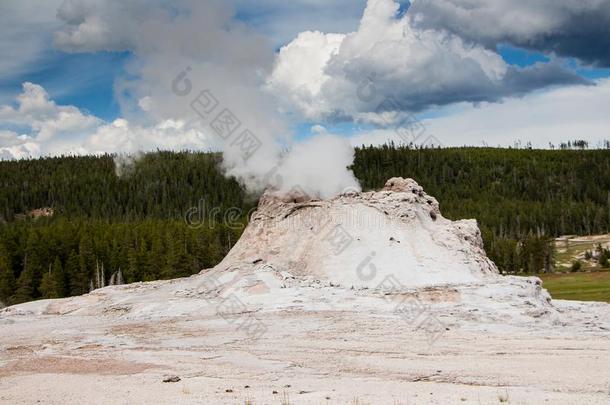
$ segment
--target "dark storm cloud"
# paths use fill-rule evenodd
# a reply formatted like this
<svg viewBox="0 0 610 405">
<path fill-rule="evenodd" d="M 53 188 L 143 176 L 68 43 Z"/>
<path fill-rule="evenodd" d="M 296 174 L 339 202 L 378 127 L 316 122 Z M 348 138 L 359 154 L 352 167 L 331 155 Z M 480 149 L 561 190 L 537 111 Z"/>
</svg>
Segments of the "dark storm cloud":
<svg viewBox="0 0 610 405">
<path fill-rule="evenodd" d="M 416 26 L 423 28 L 446 30 L 472 42 L 483 44 L 492 49 L 501 43 L 507 42 L 516 46 L 547 53 L 554 53 L 559 56 L 576 58 L 584 63 L 602 67 L 610 67 L 610 0 L 480 0 L 419 0 L 414 2 L 409 12 Z"/>
</svg>

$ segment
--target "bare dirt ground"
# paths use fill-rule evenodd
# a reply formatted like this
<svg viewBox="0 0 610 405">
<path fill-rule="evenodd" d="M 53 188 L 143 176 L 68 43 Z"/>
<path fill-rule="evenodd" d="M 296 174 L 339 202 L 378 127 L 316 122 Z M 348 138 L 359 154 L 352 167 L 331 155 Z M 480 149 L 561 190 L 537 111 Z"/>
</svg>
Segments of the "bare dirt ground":
<svg viewBox="0 0 610 405">
<path fill-rule="evenodd" d="M 542 403 L 557 404 L 610 403 L 610 339 L 607 334 L 585 332 L 580 336 L 558 330 L 545 333 L 494 330 L 472 331 L 452 327 L 431 345 L 421 333 L 414 331 L 399 318 L 382 314 L 324 311 L 316 312 L 281 312 L 265 314 L 267 333 L 257 339 L 252 339 L 229 323 L 212 317 L 188 317 L 147 322 L 88 316 L 42 316 L 2 324 L 0 340 L 0 402 L 10 404 L 54 404 L 79 403 L 148 404 L 152 403 L 269 404 L 453 404 Z M 181 382 L 163 383 L 168 376 L 179 376 Z"/>
</svg>

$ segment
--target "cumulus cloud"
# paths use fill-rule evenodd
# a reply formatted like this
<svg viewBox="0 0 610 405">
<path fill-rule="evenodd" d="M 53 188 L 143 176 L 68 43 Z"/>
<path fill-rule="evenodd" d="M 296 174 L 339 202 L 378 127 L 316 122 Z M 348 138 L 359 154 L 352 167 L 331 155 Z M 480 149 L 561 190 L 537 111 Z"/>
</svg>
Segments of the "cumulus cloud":
<svg viewBox="0 0 610 405">
<path fill-rule="evenodd" d="M 505 42 L 521 47 L 568 57 L 575 57 L 588 64 L 610 67 L 610 0 L 492 0 L 416 0 L 409 11 L 412 16 L 416 26 L 420 28 L 445 30 L 473 42 L 482 44 L 494 50 L 497 44 Z"/>
<path fill-rule="evenodd" d="M 585 81 L 554 63 L 540 64 L 525 68 L 507 65 L 499 54 L 483 46 L 465 41 L 460 37 L 442 30 L 417 28 L 411 13 L 400 15 L 400 4 L 392 0 L 369 0 L 358 30 L 348 34 L 327 34 L 319 32 L 305 32 L 280 50 L 274 70 L 267 83 L 268 89 L 282 99 L 286 107 L 310 120 L 354 120 L 382 124 L 400 117 L 400 111 L 420 111 L 429 107 L 465 101 L 472 102 L 496 101 L 509 96 L 520 96 L 530 91 L 552 85 L 578 83 Z M 389 97 L 393 102 L 383 103 Z"/>
<path fill-rule="evenodd" d="M 27 82 L 23 84 L 23 92 L 16 97 L 14 105 L 0 105 L 0 128 L 6 128 L 0 130 L 0 159 L 15 159 L 50 155 L 100 153 L 133 153 L 162 149 L 173 150 L 210 148 L 214 145 L 206 134 L 186 125 L 183 121 L 173 120 L 164 120 L 154 125 L 144 126 L 131 123 L 123 118 L 108 123 L 73 106 L 57 105 L 49 96 L 45 89 L 38 85 Z"/>
<path fill-rule="evenodd" d="M 93 153 L 109 153 L 120 152 L 134 154 L 141 151 L 149 151 L 157 149 L 166 150 L 197 150 L 213 146 L 209 135 L 188 126 L 183 121 L 166 120 L 155 125 L 146 127 L 135 125 L 124 119 L 117 119 L 111 123 L 99 127 L 94 133 L 89 136 L 83 144 L 85 148 Z"/>
<path fill-rule="evenodd" d="M 432 135 L 445 146 L 512 146 L 519 143 L 523 146 L 529 143 L 538 148 L 549 148 L 549 142 L 557 146 L 562 142 L 578 139 L 587 140 L 592 147 L 602 146 L 604 140 L 610 140 L 610 117 L 607 113 L 607 107 L 610 103 L 610 79 L 603 79 L 596 82 L 596 86 L 570 86 L 529 94 L 522 98 L 509 99 L 502 103 L 482 103 L 477 106 L 464 103 L 441 109 L 436 112 L 437 117 L 424 119 L 421 122 L 424 132 L 420 139 L 424 140 Z M 365 145 L 379 145 L 392 141 L 399 144 L 404 142 L 396 131 L 387 129 L 379 129 L 371 131 L 364 131 L 351 137 L 352 144 L 356 146 Z"/>
<path fill-rule="evenodd" d="M 0 160 L 6 160 L 26 158 L 32 156 L 38 156 L 40 153 L 40 149 L 38 144 L 27 136 L 25 135 L 20 135 L 15 132 L 6 130 L 0 130 Z"/>
<path fill-rule="evenodd" d="M 69 152 L 74 140 L 92 131 L 102 123 L 98 118 L 82 112 L 74 106 L 60 106 L 50 99 L 46 91 L 41 86 L 27 82 L 23 84 L 23 92 L 16 97 L 16 106 L 8 105 L 0 106 L 0 128 L 15 128 L 7 132 L 10 136 L 0 137 L 0 147 L 5 158 L 9 153 L 15 157 L 24 157 L 30 154 L 36 156 L 42 154 L 60 154 Z M 17 129 L 23 129 L 23 133 L 17 135 Z"/>
</svg>

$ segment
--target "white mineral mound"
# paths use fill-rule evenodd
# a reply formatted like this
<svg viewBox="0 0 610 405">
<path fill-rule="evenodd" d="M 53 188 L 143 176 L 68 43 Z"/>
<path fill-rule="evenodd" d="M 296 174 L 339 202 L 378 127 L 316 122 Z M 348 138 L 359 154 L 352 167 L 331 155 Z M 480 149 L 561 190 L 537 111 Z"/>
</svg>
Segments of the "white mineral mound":
<svg viewBox="0 0 610 405">
<path fill-rule="evenodd" d="M 494 264 L 486 257 L 480 233 L 475 220 L 451 221 L 442 217 L 437 200 L 429 195 L 412 179 L 393 178 L 389 180 L 383 190 L 377 192 L 351 193 L 326 201 L 296 201 L 278 197 L 269 191 L 264 195 L 243 236 L 218 267 L 229 268 L 247 263 L 265 263 L 277 270 L 286 271 L 297 277 L 307 277 L 344 286 L 375 288 L 387 277 L 391 277 L 406 287 L 429 287 L 476 283 L 497 278 L 498 272 Z"/>
<path fill-rule="evenodd" d="M 297 195 L 293 198 L 266 192 L 239 241 L 220 264 L 193 277 L 165 282 L 140 283 L 118 287 L 109 287 L 84 296 L 62 300 L 33 302 L 6 309 L 4 313 L 62 314 L 67 313 L 87 314 L 114 313 L 135 318 L 151 318 L 189 314 L 213 309 L 208 302 L 221 302 L 231 295 L 251 311 L 286 310 L 327 310 L 356 311 L 366 309 L 392 313 L 406 296 L 419 299 L 433 295 L 438 308 L 452 306 L 454 313 L 467 313 L 466 318 L 526 325 L 534 318 L 552 323 L 561 323 L 558 312 L 537 278 L 503 277 L 485 254 L 480 233 L 475 220 L 450 221 L 442 216 L 436 199 L 430 196 L 412 179 L 392 178 L 381 191 L 348 193 L 326 201 L 307 199 Z"/>
</svg>

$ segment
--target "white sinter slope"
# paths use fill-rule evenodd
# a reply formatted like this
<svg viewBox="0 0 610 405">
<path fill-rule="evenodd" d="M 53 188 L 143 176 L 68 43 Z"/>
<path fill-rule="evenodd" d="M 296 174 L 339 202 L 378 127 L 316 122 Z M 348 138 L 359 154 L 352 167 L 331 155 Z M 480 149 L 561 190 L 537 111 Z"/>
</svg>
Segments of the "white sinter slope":
<svg viewBox="0 0 610 405">
<path fill-rule="evenodd" d="M 308 276 L 346 286 L 376 288 L 387 276 L 392 276 L 404 286 L 409 288 L 476 283 L 497 278 L 498 272 L 495 266 L 485 255 L 480 233 L 475 220 L 451 221 L 442 217 L 437 200 L 430 196 L 412 179 L 393 178 L 388 181 L 384 189 L 378 192 L 352 193 L 324 201 L 290 201 L 267 192 L 263 197 L 259 206 L 243 236 L 218 267 L 230 267 L 243 263 L 262 262 L 297 276 Z"/>
</svg>

